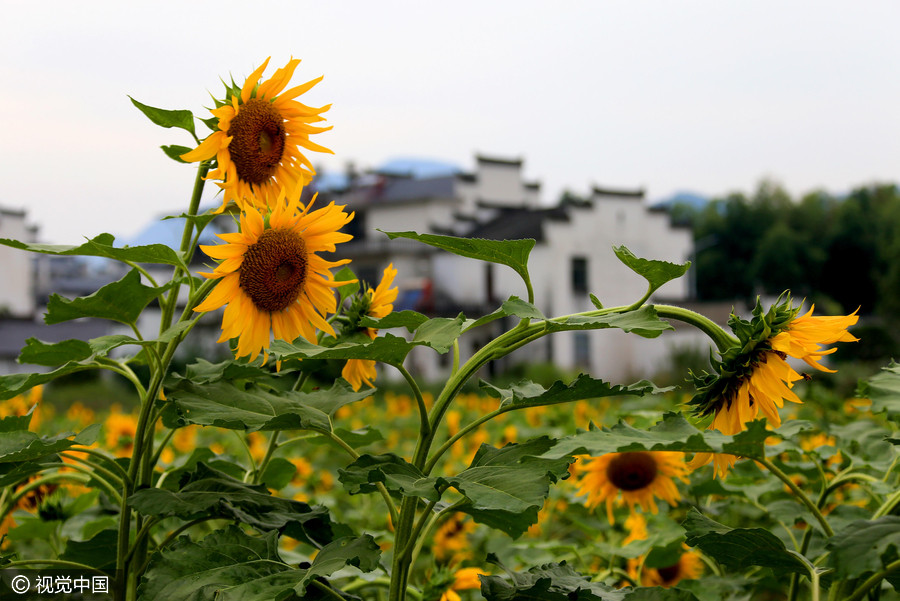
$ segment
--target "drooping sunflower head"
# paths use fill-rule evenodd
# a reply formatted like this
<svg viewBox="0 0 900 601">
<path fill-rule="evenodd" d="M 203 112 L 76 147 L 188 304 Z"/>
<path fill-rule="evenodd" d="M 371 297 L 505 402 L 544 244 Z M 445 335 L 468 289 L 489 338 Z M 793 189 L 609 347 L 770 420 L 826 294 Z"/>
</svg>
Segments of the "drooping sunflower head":
<svg viewBox="0 0 900 601">
<path fill-rule="evenodd" d="M 683 453 L 638 451 L 636 452 L 612 453 L 590 458 L 577 464 L 575 469 L 579 476 L 579 495 L 587 493 L 586 505 L 591 508 L 605 501 L 609 523 L 614 523 L 613 510 L 614 504 L 621 505 L 627 504 L 631 509 L 638 505 L 645 511 L 656 513 L 658 509 L 655 499 L 659 498 L 674 506 L 681 497 L 674 479 L 686 480 L 687 468 L 684 463 Z"/>
<path fill-rule="evenodd" d="M 689 403 L 698 417 L 714 416 L 710 427 L 730 435 L 737 434 L 761 412 L 776 428 L 782 423 L 778 411 L 785 400 L 797 403 L 803 402 L 792 390 L 794 383 L 804 377 L 787 364 L 787 357 L 801 359 L 820 370 L 832 372 L 817 361 L 836 349 L 821 349 L 822 345 L 856 340 L 846 329 L 857 321 L 856 315 L 832 317 L 811 317 L 811 311 L 798 318 L 799 308 L 793 308 L 790 297 L 781 300 L 764 312 L 758 300 L 751 320 L 743 320 L 732 314 L 729 324 L 739 339 L 739 344 L 721 353 L 721 360 L 713 360 L 713 373 L 692 374 L 697 393 Z"/>
<path fill-rule="evenodd" d="M 304 154 L 304 150 L 332 153 L 331 151 L 311 141 L 310 135 L 331 129 L 312 125 L 324 121 L 322 115 L 331 105 L 318 108 L 308 107 L 295 99 L 321 81 L 321 77 L 290 89 L 284 90 L 301 60 L 292 59 L 269 79 L 260 84 L 259 80 L 268 64 L 267 60 L 247 78 L 243 86 L 226 86 L 225 99 L 215 99 L 216 108 L 211 111 L 216 121 L 215 130 L 196 148 L 180 157 L 185 161 L 196 162 L 215 158 L 216 168 L 208 173 L 207 179 L 221 180 L 218 184 L 224 191 L 222 210 L 232 200 L 241 208 L 253 203 L 263 209 L 274 204 L 281 189 L 286 189 L 290 198 L 299 194 L 299 189 L 310 181 L 315 172 L 313 165 Z"/>
<path fill-rule="evenodd" d="M 385 268 L 381 282 L 373 289 L 369 287 L 354 299 L 348 312 L 348 322 L 343 334 L 351 334 L 359 329 L 358 324 L 360 319 L 365 316 L 379 318 L 387 316 L 393 309 L 393 303 L 399 293 L 397 287 L 391 287 L 397 272 L 392 263 Z M 349 382 L 355 391 L 359 390 L 363 384 L 369 387 L 373 386 L 377 374 L 375 360 L 349 359 L 345 364 L 342 370 L 342 377 Z M 377 330 L 373 328 L 361 328 L 373 341 L 377 335 Z"/>
<path fill-rule="evenodd" d="M 334 204 L 315 210 L 310 210 L 315 200 L 303 208 L 297 197 L 287 202 L 283 190 L 271 210 L 264 214 L 254 206 L 246 206 L 240 218 L 239 233 L 218 234 L 228 244 L 200 247 L 210 257 L 221 260 L 212 273 L 202 274 L 206 277 L 220 279 L 211 293 L 194 311 L 210 311 L 226 305 L 222 323 L 223 333 L 218 342 L 238 338 L 236 357 L 248 356 L 251 361 L 264 349 L 268 349 L 272 337 L 290 342 L 300 336 L 315 343 L 318 329 L 334 336 L 334 330 L 324 317 L 335 312 L 337 303 L 333 288 L 352 282 L 336 282 L 330 270 L 350 260 L 327 261 L 317 253 L 334 252 L 336 244 L 350 240 L 351 236 L 338 230 L 354 217 Z"/>
</svg>

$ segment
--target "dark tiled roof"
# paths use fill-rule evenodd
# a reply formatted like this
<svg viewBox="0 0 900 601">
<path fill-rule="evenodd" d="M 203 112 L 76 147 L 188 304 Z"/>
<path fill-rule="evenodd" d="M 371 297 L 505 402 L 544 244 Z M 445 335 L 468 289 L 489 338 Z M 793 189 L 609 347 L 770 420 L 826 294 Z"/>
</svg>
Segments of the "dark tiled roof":
<svg viewBox="0 0 900 601">
<path fill-rule="evenodd" d="M 478 163 L 483 163 L 500 164 L 504 165 L 517 166 L 521 166 L 523 162 L 522 158 L 510 159 L 494 157 L 488 157 L 480 154 L 475 156 Z"/>
<path fill-rule="evenodd" d="M 592 189 L 594 195 L 599 196 L 625 197 L 630 198 L 635 198 L 639 199 L 644 197 L 645 192 L 643 189 L 633 190 L 625 190 L 599 187 L 594 185 Z"/>
<path fill-rule="evenodd" d="M 545 209 L 528 209 L 522 208 L 500 209 L 497 216 L 475 228 L 468 233 L 468 237 L 499 240 L 531 238 L 541 242 L 544 238 L 543 227 L 544 222 L 549 220 L 558 221 L 569 221 L 569 216 L 565 208 L 559 207 Z"/>
<path fill-rule="evenodd" d="M 445 176 L 425 179 L 393 178 L 388 179 L 380 193 L 373 198 L 373 202 L 397 202 L 435 198 L 455 198 L 455 175 Z"/>
</svg>

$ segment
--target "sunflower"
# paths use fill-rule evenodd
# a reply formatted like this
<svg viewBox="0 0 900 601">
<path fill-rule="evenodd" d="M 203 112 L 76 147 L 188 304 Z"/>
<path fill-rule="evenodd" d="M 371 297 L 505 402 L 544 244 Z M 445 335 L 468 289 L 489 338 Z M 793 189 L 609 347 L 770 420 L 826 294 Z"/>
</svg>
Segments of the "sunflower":
<svg viewBox="0 0 900 601">
<path fill-rule="evenodd" d="M 464 590 L 479 589 L 481 585 L 479 575 L 487 575 L 487 573 L 480 569 L 475 567 L 467 567 L 459 570 L 455 573 L 453 582 L 448 589 L 441 596 L 439 601 L 461 601 L 461 596 L 455 591 Z"/>
<path fill-rule="evenodd" d="M 104 423 L 106 434 L 105 442 L 107 449 L 111 451 L 118 457 L 131 457 L 137 430 L 137 418 L 135 415 L 122 413 L 118 407 L 114 406 Z"/>
<path fill-rule="evenodd" d="M 197 312 L 207 312 L 226 305 L 219 342 L 238 337 L 236 357 L 248 356 L 252 362 L 263 349 L 268 349 L 271 336 L 289 342 L 301 335 L 310 342 L 316 342 L 316 328 L 334 336 L 334 329 L 325 319 L 325 315 L 335 312 L 337 303 L 332 289 L 350 282 L 335 282 L 330 269 L 348 263 L 350 260 L 328 261 L 316 254 L 323 251 L 334 252 L 336 244 L 350 240 L 353 236 L 337 231 L 354 217 L 334 204 L 312 211 L 311 207 L 315 200 L 303 208 L 296 196 L 286 203 L 283 189 L 268 216 L 248 204 L 240 217 L 240 232 L 217 235 L 228 244 L 200 247 L 210 257 L 221 260 L 212 273 L 200 274 L 220 280 L 205 300 L 193 309 Z"/>
<path fill-rule="evenodd" d="M 698 415 L 714 415 L 710 428 L 728 435 L 734 435 L 744 430 L 747 423 L 756 419 L 760 413 L 776 428 L 781 425 L 781 418 L 778 412 L 785 400 L 796 403 L 803 403 L 792 389 L 794 383 L 804 377 L 788 364 L 787 357 L 803 360 L 816 370 L 834 372 L 819 362 L 822 357 L 837 349 L 822 349 L 823 345 L 858 340 L 846 330 L 859 319 L 855 314 L 834 317 L 812 316 L 812 308 L 805 315 L 797 317 L 799 310 L 790 308 L 790 300 L 764 314 L 758 304 L 751 322 L 731 319 L 742 345 L 724 353 L 722 362 L 717 365 L 718 375 L 708 374 L 703 378 L 694 377 L 698 392 L 691 401 Z M 697 453 L 688 465 L 693 470 L 714 460 L 715 474 L 724 478 L 737 459 L 735 456 L 709 453 Z"/>
<path fill-rule="evenodd" d="M 248 204 L 258 203 L 261 208 L 272 206 L 282 188 L 287 188 L 290 197 L 299 194 L 299 188 L 311 180 L 316 171 L 300 149 L 329 153 L 333 152 L 309 140 L 310 135 L 332 129 L 311 125 L 325 120 L 321 115 L 331 107 L 312 108 L 295 100 L 322 80 L 322 76 L 283 92 L 301 60 L 292 59 L 269 79 L 258 83 L 269 61 L 268 57 L 265 62 L 248 77 L 239 91 L 235 85 L 227 89 L 224 101 L 215 100 L 217 107 L 211 111 L 218 121 L 218 129 L 201 142 L 197 148 L 181 156 L 183 161 L 194 162 L 216 158 L 216 168 L 207 175 L 207 179 L 222 180 L 218 185 L 224 190 L 223 204 L 219 212 L 233 199 L 242 209 Z"/>
<path fill-rule="evenodd" d="M 467 536 L 476 529 L 474 522 L 465 520 L 457 515 L 453 515 L 442 524 L 435 533 L 434 537 L 433 552 L 436 558 L 440 560 L 451 558 L 451 563 L 462 561 L 471 555 L 471 546 Z"/>
<path fill-rule="evenodd" d="M 642 513 L 632 511 L 626 519 L 624 524 L 629 533 L 627 537 L 623 541 L 622 545 L 627 545 L 632 542 L 647 539 L 649 535 L 647 529 L 647 523 Z"/>
<path fill-rule="evenodd" d="M 369 286 L 363 296 L 363 300 L 365 308 L 364 313 L 368 317 L 379 318 L 387 316 L 393 309 L 393 302 L 397 299 L 398 291 L 397 287 L 391 288 L 397 272 L 392 263 L 385 268 L 381 282 L 373 289 Z M 354 391 L 358 391 L 363 384 L 371 388 L 376 377 L 375 360 L 349 359 L 342 369 L 342 377 L 350 383 Z M 372 328 L 364 328 L 370 339 L 374 339 L 377 335 L 377 330 Z"/>
<path fill-rule="evenodd" d="M 674 564 L 669 566 L 651 568 L 645 565 L 639 569 L 642 563 L 638 560 L 629 560 L 628 571 L 633 580 L 637 580 L 640 572 L 640 585 L 648 587 L 658 586 L 667 588 L 675 585 L 682 580 L 699 578 L 703 571 L 703 561 L 696 552 L 687 549 L 679 557 L 678 561 Z"/>
<path fill-rule="evenodd" d="M 578 494 L 587 494 L 586 505 L 591 509 L 605 500 L 609 522 L 613 524 L 613 504 L 628 504 L 632 510 L 637 504 L 645 511 L 657 513 L 658 509 L 655 501 L 657 497 L 673 506 L 681 499 L 674 478 L 687 482 L 687 468 L 684 463 L 682 452 L 656 452 L 638 451 L 636 452 L 611 453 L 591 458 L 575 467 L 576 472 L 580 474 L 580 487 Z"/>
</svg>

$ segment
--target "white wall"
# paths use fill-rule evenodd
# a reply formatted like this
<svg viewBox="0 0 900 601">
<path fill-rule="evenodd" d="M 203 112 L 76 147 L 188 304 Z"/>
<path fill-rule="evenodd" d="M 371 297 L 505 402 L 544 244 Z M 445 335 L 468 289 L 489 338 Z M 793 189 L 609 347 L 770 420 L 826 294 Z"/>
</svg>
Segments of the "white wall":
<svg viewBox="0 0 900 601">
<path fill-rule="evenodd" d="M 0 288 L 0 312 L 8 312 L 12 317 L 31 318 L 35 313 L 33 255 L 25 251 L 0 245 L 0 273 L 4 282 Z M 33 242 L 33 231 L 25 224 L 25 211 L 15 211 L 0 209 L 0 238 L 7 238 L 27 242 Z"/>
</svg>

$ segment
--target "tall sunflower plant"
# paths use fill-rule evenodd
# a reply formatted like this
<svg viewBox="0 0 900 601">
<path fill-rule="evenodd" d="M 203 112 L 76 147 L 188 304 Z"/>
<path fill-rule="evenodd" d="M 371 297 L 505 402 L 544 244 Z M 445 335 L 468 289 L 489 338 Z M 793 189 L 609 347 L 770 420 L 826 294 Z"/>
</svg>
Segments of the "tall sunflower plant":
<svg viewBox="0 0 900 601">
<path fill-rule="evenodd" d="M 789 575 L 789 597 L 862 599 L 898 582 L 900 535 L 894 445 L 880 441 L 878 462 L 851 448 L 837 468 L 820 450 L 804 451 L 799 441 L 810 422 L 781 422 L 785 403 L 800 404 L 795 385 L 805 378 L 789 357 L 821 371 L 834 343 L 856 340 L 848 331 L 857 316 L 822 317 L 800 312 L 786 295 L 769 309 L 758 304 L 751 319 L 731 318 L 731 333 L 693 310 L 648 302 L 657 288 L 684 274 L 690 265 L 643 259 L 619 246 L 615 256 L 649 284 L 645 295 L 626 306 L 606 307 L 591 294 L 594 310 L 549 317 L 536 304 L 527 262 L 534 240 L 481 240 L 412 232 L 384 232 L 464 257 L 506 266 L 521 276 L 523 297 L 511 297 L 486 316 L 435 317 L 395 308 L 397 268 L 388 265 L 380 282 L 360 282 L 340 254 L 353 213 L 307 192 L 315 172 L 306 152 L 332 152 L 315 142 L 329 107 L 310 107 L 300 100 L 321 78 L 290 86 L 299 61 L 293 59 L 264 80 L 268 59 L 241 84 L 230 83 L 204 120 L 185 110 L 164 110 L 131 100 L 153 123 L 189 133 L 194 145 L 162 147 L 170 159 L 198 165 L 178 250 L 162 244 L 119 247 L 104 233 L 74 247 L 0 240 L 5 246 L 51 255 L 103 257 L 127 265 L 127 274 L 90 295 L 72 299 L 55 294 L 47 300 L 46 324 L 93 317 L 122 324 L 122 333 L 87 340 L 27 341 L 18 360 L 41 369 L 0 377 L 0 399 L 17 399 L 62 376 L 88 370 L 108 370 L 130 382 L 141 402 L 124 457 L 102 448 L 100 424 L 48 436 L 29 430 L 33 411 L 0 420 L 0 510 L 6 539 L 0 557 L 5 572 L 50 569 L 113 577 L 113 591 L 123 600 L 328 599 L 457 600 L 478 590 L 485 599 L 703 599 L 777 575 Z M 542 420 L 549 408 L 622 399 L 625 405 L 666 392 L 647 380 L 617 385 L 584 374 L 545 386 L 526 380 L 504 387 L 477 379 L 486 366 L 533 342 L 560 332 L 613 329 L 652 339 L 673 329 L 672 320 L 690 324 L 709 336 L 713 348 L 710 371 L 690 375 L 697 395 L 654 421 L 641 414 L 615 425 L 563 430 Z M 381 370 L 394 370 L 410 392 L 415 425 L 407 437 L 400 434 L 399 414 L 383 408 L 350 428 L 340 420 L 371 401 Z M 28 534 L 7 523 L 49 487 L 78 486 L 75 502 L 47 505 L 29 527 L 50 537 L 49 556 L 29 554 Z M 220 342 L 233 357 L 216 363 L 194 356 L 177 370 L 172 359 L 204 317 L 221 320 Z M 432 395 L 407 366 L 410 353 L 419 348 L 449 356 L 447 378 Z M 183 431 L 230 432 L 239 449 L 200 445 L 167 460 Z M 894 366 L 872 385 L 876 408 L 896 411 L 897 372 Z M 864 487 L 868 501 L 851 511 L 826 509 L 849 484 Z M 324 497 L 299 499 L 282 493 L 301 474 L 316 481 Z M 200 245 L 201 232 L 215 218 L 233 225 L 218 244 Z M 491 440 L 506 415 L 527 415 L 531 435 L 520 441 L 513 425 Z M 200 213 L 200 199 L 207 181 L 222 189 L 216 208 Z M 476 352 L 462 356 L 460 338 L 495 332 Z M 475 531 L 497 532 L 502 542 L 485 547 L 472 543 Z M 476 383 L 484 399 L 462 413 L 463 400 Z M 545 533 L 548 540 L 525 554 L 515 541 L 532 540 Z M 157 310 L 159 327 L 151 333 L 141 316 Z M 172 276 L 161 282 L 152 266 L 170 267 Z M 194 269 L 197 248 L 207 256 L 206 268 Z M 736 498 L 751 512 L 723 511 Z M 201 139 L 195 131 L 198 121 L 212 131 Z M 850 424 L 841 438 L 858 444 Z M 542 556 L 558 543 L 568 551 Z M 328 467 L 313 477 L 316 458 Z"/>
</svg>

